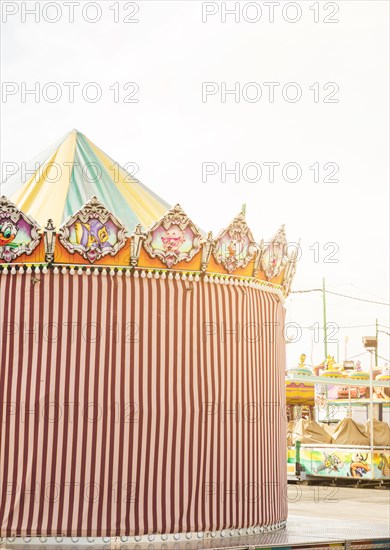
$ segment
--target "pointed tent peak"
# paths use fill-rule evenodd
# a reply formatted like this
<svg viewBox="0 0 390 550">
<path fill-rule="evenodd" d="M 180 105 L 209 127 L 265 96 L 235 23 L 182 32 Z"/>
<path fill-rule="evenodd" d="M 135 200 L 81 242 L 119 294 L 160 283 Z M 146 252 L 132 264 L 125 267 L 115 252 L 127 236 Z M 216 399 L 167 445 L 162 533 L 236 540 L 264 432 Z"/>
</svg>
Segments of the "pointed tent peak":
<svg viewBox="0 0 390 550">
<path fill-rule="evenodd" d="M 68 134 L 68 136 L 74 136 L 77 138 L 75 139 L 84 138 L 88 140 L 88 141 L 92 143 L 92 142 L 85 133 L 75 128 L 73 128 Z"/>
<path fill-rule="evenodd" d="M 95 143 L 91 141 L 87 135 L 81 131 L 75 128 L 74 128 L 69 131 L 63 136 L 62 143 L 66 142 L 68 140 L 75 140 L 76 143 L 82 142 L 82 140 L 85 140 L 93 146 L 97 148 L 98 148 L 95 144 Z"/>
<path fill-rule="evenodd" d="M 132 174 L 92 142 L 75 127 L 58 140 L 9 179 L 4 187 L 4 192 L 21 210 L 31 215 L 42 227 L 49 218 L 53 219 L 55 226 L 59 227 L 68 217 L 80 209 L 92 196 L 96 196 L 126 227 L 130 232 L 139 222 L 146 228 L 156 221 L 170 208 L 169 204 L 142 183 Z"/>
<path fill-rule="evenodd" d="M 83 135 L 80 131 L 74 128 L 68 132 L 65 137 L 65 139 L 73 138 L 77 140 L 77 139 L 79 135 Z"/>
</svg>

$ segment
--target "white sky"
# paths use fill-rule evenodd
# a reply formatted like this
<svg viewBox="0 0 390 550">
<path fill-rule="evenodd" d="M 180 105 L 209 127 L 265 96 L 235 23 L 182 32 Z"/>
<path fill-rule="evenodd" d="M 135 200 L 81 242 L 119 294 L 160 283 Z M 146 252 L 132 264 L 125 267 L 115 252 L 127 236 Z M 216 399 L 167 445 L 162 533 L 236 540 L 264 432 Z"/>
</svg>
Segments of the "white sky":
<svg viewBox="0 0 390 550">
<path fill-rule="evenodd" d="M 202 23 L 202 1 L 139 1 L 138 24 L 124 23 L 123 18 L 131 15 L 130 3 L 109 1 L 100 2 L 102 18 L 94 24 L 83 20 L 81 13 L 87 2 L 75 7 L 75 23 L 69 23 L 69 9 L 58 1 L 60 21 L 50 24 L 56 13 L 43 0 L 38 15 L 22 15 L 22 2 L 2 2 L 2 80 L 31 88 L 37 83 L 57 82 L 63 88 L 63 99 L 51 104 L 40 95 L 37 102 L 29 95 L 24 103 L 20 92 L 2 99 L 2 162 L 21 162 L 31 159 L 72 128 L 78 128 L 122 165 L 132 161 L 139 165 L 138 178 L 171 204 L 179 202 L 200 227 L 218 232 L 247 202 L 247 219 L 257 239 L 268 238 L 285 222 L 289 241 L 302 239 L 302 254 L 293 288 L 319 288 L 325 276 L 329 290 L 388 303 L 388 28 L 389 4 L 385 1 L 340 1 L 324 11 L 325 2 L 319 2 L 320 23 L 314 23 L 313 1 L 297 2 L 303 16 L 296 24 L 285 21 L 281 9 L 287 2 L 275 7 L 275 23 L 268 22 L 268 8 L 261 1 L 262 17 L 256 24 L 244 21 L 254 17 L 254 8 L 239 12 L 239 22 L 229 15 L 225 24 L 221 20 L 222 3 L 210 2 L 220 10 Z M 237 184 L 231 175 L 224 184 L 218 174 L 202 183 L 202 163 L 254 163 L 275 162 L 296 162 L 303 168 L 300 182 L 285 182 L 277 168 L 274 184 L 269 182 L 265 168 L 261 180 L 252 184 L 243 178 Z M 387 307 L 328 296 L 328 319 L 342 327 L 379 323 L 389 326 Z M 254 104 L 243 99 L 236 103 L 230 95 L 224 104 L 218 93 L 202 103 L 202 82 L 225 82 L 229 89 L 238 81 L 242 87 L 249 82 L 259 83 L 264 95 Z M 321 293 L 292 296 L 287 300 L 288 318 L 306 328 L 322 320 Z M 349 336 L 348 353 L 350 357 L 363 352 L 360 336 L 374 334 L 374 327 L 339 329 L 340 359 L 344 356 L 344 336 Z M 309 166 L 334 162 L 339 166 L 338 183 L 315 183 Z M 113 83 L 137 82 L 139 103 L 113 102 Z M 313 102 L 312 84 L 319 81 L 321 97 L 323 84 L 334 82 L 338 84 L 337 103 Z M 288 346 L 289 365 L 295 363 L 303 351 L 311 358 L 311 331 L 304 328 L 300 341 Z M 286 82 L 297 82 L 302 90 L 302 99 L 294 104 L 283 100 L 280 90 Z M 98 83 L 103 93 L 101 101 L 92 104 L 83 99 L 79 88 L 90 82 Z M 338 244 L 337 263 L 324 263 L 326 242 Z M 280 82 L 273 104 L 268 101 L 264 82 Z M 63 82 L 81 82 L 72 104 Z M 313 361 L 318 364 L 323 358 L 323 343 L 313 343 Z M 388 358 L 388 337 L 381 333 L 379 355 Z M 323 18 L 332 12 L 337 4 L 339 23 L 323 23 Z M 320 249 L 319 261 L 315 263 L 312 247 L 317 241 Z M 114 6 L 118 6 L 120 22 L 114 23 Z M 86 17 L 93 18 L 97 10 L 91 5 Z M 337 355 L 337 343 L 329 344 L 329 351 Z M 366 367 L 370 364 L 367 354 L 360 358 Z M 294 7 L 285 16 L 294 17 Z M 240 1 L 240 11 L 248 2 Z M 36 3 L 27 2 L 29 10 Z"/>
</svg>

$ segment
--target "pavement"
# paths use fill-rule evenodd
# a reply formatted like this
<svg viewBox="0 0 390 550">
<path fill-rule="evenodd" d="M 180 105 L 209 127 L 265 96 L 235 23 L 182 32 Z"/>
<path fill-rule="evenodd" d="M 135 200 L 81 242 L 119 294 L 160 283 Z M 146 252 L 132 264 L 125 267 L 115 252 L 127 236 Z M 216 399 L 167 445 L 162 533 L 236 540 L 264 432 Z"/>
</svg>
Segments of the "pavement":
<svg viewBox="0 0 390 550">
<path fill-rule="evenodd" d="M 287 494 L 289 510 L 289 516 L 302 516 L 340 520 L 353 521 L 382 525 L 388 529 L 390 521 L 390 489 L 375 489 L 311 485 L 307 486 L 289 484 Z"/>
</svg>

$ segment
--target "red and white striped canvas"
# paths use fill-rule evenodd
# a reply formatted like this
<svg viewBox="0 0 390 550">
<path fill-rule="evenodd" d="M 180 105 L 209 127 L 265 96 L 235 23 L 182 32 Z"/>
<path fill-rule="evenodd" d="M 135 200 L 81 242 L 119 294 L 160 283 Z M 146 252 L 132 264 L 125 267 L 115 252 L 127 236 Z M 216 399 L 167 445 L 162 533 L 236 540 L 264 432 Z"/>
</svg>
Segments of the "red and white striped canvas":
<svg viewBox="0 0 390 550">
<path fill-rule="evenodd" d="M 255 288 L 178 280 L 60 274 L 0 275 L 1 335 L 0 400 L 0 536 L 104 536 L 203 531 L 272 524 L 286 518 L 285 490 L 286 468 L 285 421 L 283 417 L 285 358 L 285 346 L 283 337 L 284 309 L 276 295 Z"/>
</svg>

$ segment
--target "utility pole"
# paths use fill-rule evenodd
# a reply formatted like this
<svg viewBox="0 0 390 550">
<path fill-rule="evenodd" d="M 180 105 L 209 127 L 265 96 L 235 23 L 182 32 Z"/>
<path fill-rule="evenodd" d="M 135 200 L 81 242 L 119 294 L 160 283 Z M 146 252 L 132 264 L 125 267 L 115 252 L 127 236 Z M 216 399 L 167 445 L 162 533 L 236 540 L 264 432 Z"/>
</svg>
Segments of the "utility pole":
<svg viewBox="0 0 390 550">
<path fill-rule="evenodd" d="M 326 297 L 325 282 L 325 278 L 323 278 L 323 317 L 324 337 L 324 345 L 325 361 L 326 361 L 328 353 L 327 342 L 327 331 L 326 310 Z"/>
<path fill-rule="evenodd" d="M 327 369 L 327 357 L 328 353 L 327 342 L 327 331 L 326 308 L 326 297 L 325 282 L 325 278 L 323 278 L 323 317 L 324 339 L 324 355 L 325 353 L 324 362 L 324 368 Z M 329 414 L 328 391 L 328 385 L 326 385 L 325 388 L 326 410 L 326 421 L 329 421 Z"/>
<path fill-rule="evenodd" d="M 378 365 L 378 335 L 379 331 L 378 324 L 378 319 L 376 319 L 376 339 L 375 356 L 375 365 L 373 366 L 377 367 Z"/>
</svg>

